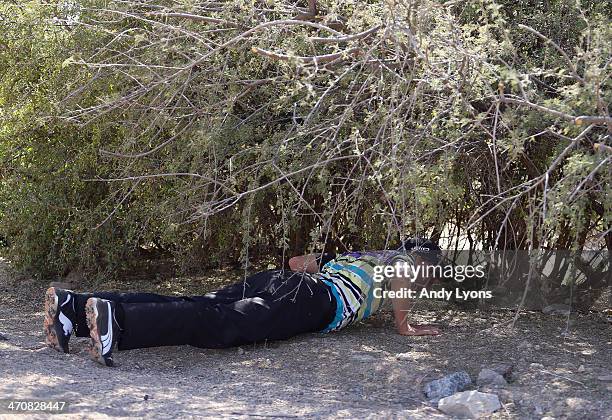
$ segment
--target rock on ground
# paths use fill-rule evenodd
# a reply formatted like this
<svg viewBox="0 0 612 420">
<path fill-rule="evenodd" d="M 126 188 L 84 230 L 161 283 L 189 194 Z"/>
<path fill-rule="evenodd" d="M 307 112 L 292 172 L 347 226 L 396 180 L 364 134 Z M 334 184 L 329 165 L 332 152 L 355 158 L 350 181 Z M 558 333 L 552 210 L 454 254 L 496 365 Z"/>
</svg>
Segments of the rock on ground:
<svg viewBox="0 0 612 420">
<path fill-rule="evenodd" d="M 503 376 L 491 369 L 485 368 L 480 371 L 477 379 L 477 383 L 479 386 L 486 385 L 497 385 L 502 386 L 507 384 L 507 383 Z"/>
<path fill-rule="evenodd" d="M 514 379 L 513 377 L 514 369 L 514 365 L 509 363 L 499 363 L 494 365 L 489 368 L 490 369 L 503 376 L 506 380 L 510 382 Z"/>
<path fill-rule="evenodd" d="M 569 306 L 565 304 L 552 304 L 543 308 L 542 311 L 544 314 L 553 315 L 560 315 L 565 316 L 569 315 L 571 310 L 570 306 Z"/>
<path fill-rule="evenodd" d="M 425 385 L 424 392 L 428 399 L 436 402 L 441 398 L 446 397 L 463 390 L 472 383 L 470 376 L 464 371 L 459 371 L 430 382 Z"/>
<path fill-rule="evenodd" d="M 476 419 L 492 413 L 501 408 L 501 404 L 497 395 L 488 393 L 484 393 L 477 391 L 464 391 L 441 399 L 438 404 L 438 409 L 448 415 L 458 417 Z"/>
<path fill-rule="evenodd" d="M 396 334 L 391 311 L 386 309 L 374 315 L 372 322 L 359 323 L 332 334 L 306 334 L 289 340 L 217 350 L 184 346 L 140 349 L 116 352 L 116 368 L 105 368 L 90 360 L 87 348 L 88 338 L 72 337 L 70 354 L 59 353 L 47 347 L 42 333 L 43 297 L 48 284 L 8 272 L 6 262 L 0 257 L 0 330 L 9 340 L 0 342 L 0 399 L 66 401 L 70 404 L 60 420 L 99 418 L 178 418 L 235 419 L 408 418 L 412 420 L 450 419 L 427 401 L 422 387 L 426 382 L 461 369 L 475 376 L 484 367 L 497 371 L 497 363 L 514 365 L 516 380 L 508 387 L 483 387 L 478 391 L 497 395 L 504 407 L 490 416 L 496 420 L 539 419 L 545 416 L 557 419 L 612 419 L 612 383 L 596 379 L 612 374 L 610 370 L 612 331 L 599 312 L 575 315 L 579 326 L 568 331 L 566 318 L 548 316 L 538 312 L 521 313 L 520 328 L 506 328 L 516 315 L 514 310 L 495 310 L 475 318 L 473 312 L 454 310 L 448 315 L 446 302 L 428 301 L 410 314 L 416 323 L 443 323 L 445 332 L 437 337 L 407 337 Z M 163 294 L 202 294 L 228 284 L 230 274 L 215 271 L 204 277 L 174 278 L 167 282 L 136 279 L 80 284 L 79 290 L 135 290 Z M 26 418 L 46 420 L 50 413 L 29 413 Z M 521 342 L 531 343 L 531 351 L 517 351 Z M 542 414 L 533 415 L 535 403 L 541 405 Z M 541 362 L 540 369 L 530 369 L 531 362 Z M 586 367 L 585 373 L 575 372 L 580 363 Z M 540 344 L 547 354 L 532 350 Z M 567 398 L 579 398 L 589 403 L 581 403 Z M 0 413 L 0 418 L 13 418 Z"/>
<path fill-rule="evenodd" d="M 394 357 L 398 360 L 413 360 L 414 358 L 414 357 L 410 352 L 406 352 L 404 353 L 397 353 Z"/>
</svg>

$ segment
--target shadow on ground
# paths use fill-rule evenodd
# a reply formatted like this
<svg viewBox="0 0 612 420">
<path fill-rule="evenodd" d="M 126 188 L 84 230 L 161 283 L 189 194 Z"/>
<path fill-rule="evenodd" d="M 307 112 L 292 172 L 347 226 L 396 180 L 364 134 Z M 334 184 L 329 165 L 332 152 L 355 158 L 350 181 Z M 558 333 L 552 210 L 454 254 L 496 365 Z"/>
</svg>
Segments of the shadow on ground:
<svg viewBox="0 0 612 420">
<path fill-rule="evenodd" d="M 8 337 L 8 341 L 0 341 L 0 395 L 4 398 L 21 398 L 69 401 L 68 414 L 75 417 L 108 416 L 280 417 L 419 418 L 447 418 L 424 399 L 422 388 L 425 382 L 458 370 L 466 370 L 474 380 L 480 369 L 501 362 L 514 364 L 515 381 L 504 387 L 490 391 L 498 394 L 504 406 L 492 418 L 540 418 L 546 416 L 566 418 L 604 418 L 612 416 L 612 386 L 596 378 L 610 373 L 612 331 L 605 319 L 596 313 L 571 317 L 567 332 L 567 319 L 532 313 L 523 314 L 513 329 L 503 325 L 513 317 L 512 311 L 481 312 L 477 311 L 464 312 L 444 303 L 431 303 L 416 310 L 415 317 L 420 322 L 438 322 L 445 331 L 440 337 L 402 337 L 393 333 L 390 313 L 384 312 L 365 323 L 331 334 L 309 334 L 286 341 L 222 350 L 175 347 L 134 350 L 116 353 L 117 368 L 104 368 L 90 361 L 85 350 L 86 339 L 71 339 L 72 354 L 63 355 L 45 347 L 42 334 L 42 298 L 45 287 L 27 279 L 10 276 L 5 263 L 0 269 L 0 332 Z M 159 285 L 139 286 L 158 292 L 169 292 Z"/>
</svg>

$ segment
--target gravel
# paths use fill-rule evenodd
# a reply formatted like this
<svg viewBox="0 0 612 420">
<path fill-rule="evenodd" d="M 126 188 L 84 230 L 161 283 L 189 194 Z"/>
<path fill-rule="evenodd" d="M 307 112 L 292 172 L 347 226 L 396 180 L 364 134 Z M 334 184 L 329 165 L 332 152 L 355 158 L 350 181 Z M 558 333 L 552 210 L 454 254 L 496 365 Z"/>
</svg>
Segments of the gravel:
<svg viewBox="0 0 612 420">
<path fill-rule="evenodd" d="M 573 418 L 606 418 L 612 416 L 612 394 L 608 389 L 609 382 L 597 379 L 610 374 L 612 331 L 596 314 L 576 317 L 576 327 L 568 332 L 563 319 L 530 312 L 521 316 L 515 328 L 490 326 L 505 325 L 515 314 L 511 311 L 461 311 L 439 302 L 419 303 L 413 317 L 417 322 L 441 325 L 443 333 L 436 337 L 405 337 L 394 334 L 391 312 L 384 311 L 366 322 L 333 334 L 308 334 L 282 342 L 222 350 L 176 347 L 141 349 L 116 353 L 117 368 L 105 368 L 91 361 L 85 351 L 86 339 L 71 339 L 71 354 L 61 354 L 45 346 L 42 331 L 42 296 L 47 286 L 28 277 L 11 274 L 8 265 L 0 261 L 0 329 L 10 340 L 0 342 L 0 395 L 6 399 L 33 399 L 69 401 L 67 418 L 119 417 L 290 418 L 400 418 L 423 419 L 449 418 L 428 402 L 422 391 L 425 383 L 463 369 L 474 379 L 483 366 L 514 365 L 513 381 L 498 393 L 504 405 L 489 418 L 532 418 L 537 406 L 538 417 Z M 163 282 L 131 282 L 97 285 L 99 289 L 145 290 L 160 293 L 199 293 L 210 284 L 209 279 L 192 279 Z M 532 345 L 521 352 L 516 350 L 521 341 Z M 47 419 L 47 414 L 39 413 L 30 417 Z M 585 366 L 584 372 L 576 371 L 579 365 Z M 537 344 L 546 350 L 534 350 Z"/>
</svg>

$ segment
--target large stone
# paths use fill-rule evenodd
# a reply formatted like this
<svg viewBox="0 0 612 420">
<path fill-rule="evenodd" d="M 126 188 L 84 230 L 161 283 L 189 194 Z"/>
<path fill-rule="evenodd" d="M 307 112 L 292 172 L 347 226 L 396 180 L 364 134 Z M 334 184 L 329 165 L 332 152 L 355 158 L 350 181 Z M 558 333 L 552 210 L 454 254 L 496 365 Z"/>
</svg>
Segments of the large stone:
<svg viewBox="0 0 612 420">
<path fill-rule="evenodd" d="M 492 413 L 501 408 L 501 404 L 497 395 L 488 393 L 484 393 L 477 391 L 464 391 L 441 399 L 438 404 L 438 409 L 448 415 L 461 418 L 469 418 L 476 419 Z"/>
<path fill-rule="evenodd" d="M 491 369 L 484 368 L 480 371 L 477 379 L 477 383 L 479 386 L 486 385 L 496 385 L 503 386 L 507 384 L 507 383 L 503 376 Z"/>
<path fill-rule="evenodd" d="M 424 387 L 424 392 L 427 398 L 434 402 L 438 402 L 440 398 L 446 397 L 463 390 L 472 383 L 470 376 L 464 371 L 459 371 L 427 383 Z"/>
</svg>

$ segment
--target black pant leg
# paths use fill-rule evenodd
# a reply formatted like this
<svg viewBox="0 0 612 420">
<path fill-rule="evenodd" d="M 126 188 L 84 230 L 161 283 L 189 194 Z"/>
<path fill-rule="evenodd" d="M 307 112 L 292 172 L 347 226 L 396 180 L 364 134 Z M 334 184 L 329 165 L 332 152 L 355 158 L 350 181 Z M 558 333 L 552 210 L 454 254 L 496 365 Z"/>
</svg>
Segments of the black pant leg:
<svg viewBox="0 0 612 420">
<path fill-rule="evenodd" d="M 151 293 L 128 293 L 106 292 L 84 293 L 76 294 L 75 299 L 76 324 L 75 333 L 76 337 L 89 337 L 89 330 L 86 322 L 85 305 L 88 299 L 92 297 L 105 299 L 118 303 L 158 303 L 181 302 L 192 302 L 199 301 L 215 303 L 231 303 L 244 298 L 253 296 L 269 288 L 272 272 L 277 272 L 277 270 L 256 273 L 239 282 L 235 283 L 213 292 L 208 293 L 202 296 L 168 296 Z M 123 309 L 119 307 L 117 315 L 118 320 L 122 325 L 123 315 Z"/>
<path fill-rule="evenodd" d="M 335 313 L 335 302 L 327 286 L 323 283 L 310 277 L 291 272 L 270 271 L 259 277 L 265 286 L 256 291 L 254 296 L 228 303 L 216 303 L 212 301 L 186 301 L 139 303 L 120 303 L 124 314 L 124 328 L 119 343 L 119 349 L 123 350 L 136 348 L 188 344 L 205 348 L 222 348 L 268 340 L 286 339 L 301 333 L 319 331 L 325 328 L 333 318 Z"/>
<path fill-rule="evenodd" d="M 190 297 L 167 296 L 150 293 L 127 293 L 105 292 L 97 292 L 95 293 L 79 293 L 75 295 L 76 328 L 75 335 L 78 337 L 89 337 L 89 330 L 86 321 L 85 306 L 88 299 L 92 297 L 100 298 L 116 302 L 132 303 L 169 302 L 176 302 L 194 299 Z M 119 309 L 117 317 L 121 324 L 123 317 L 123 313 Z"/>
<path fill-rule="evenodd" d="M 216 303 L 231 303 L 245 298 L 252 297 L 268 289 L 272 280 L 273 273 L 279 272 L 281 270 L 268 270 L 266 271 L 258 272 L 242 280 L 215 291 L 206 294 L 202 296 L 193 296 L 194 300 L 212 300 Z"/>
</svg>

